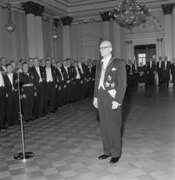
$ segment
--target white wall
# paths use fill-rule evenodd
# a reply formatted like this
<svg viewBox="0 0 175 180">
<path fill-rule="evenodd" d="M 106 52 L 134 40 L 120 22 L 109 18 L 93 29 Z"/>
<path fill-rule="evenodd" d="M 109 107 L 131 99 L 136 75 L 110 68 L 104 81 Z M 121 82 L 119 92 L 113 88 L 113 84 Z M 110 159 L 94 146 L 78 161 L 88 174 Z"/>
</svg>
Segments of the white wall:
<svg viewBox="0 0 175 180">
<path fill-rule="evenodd" d="M 100 40 L 102 37 L 102 23 L 100 22 L 95 22 L 97 23 L 82 24 L 76 25 L 72 25 L 71 28 L 71 55 L 73 59 L 79 59 L 80 57 L 84 59 L 90 59 L 88 58 L 95 59 L 99 59 L 99 44 Z"/>
<path fill-rule="evenodd" d="M 144 44 L 156 44 L 157 38 L 164 38 L 164 17 L 162 9 L 157 9 L 152 12 L 153 17 L 146 25 L 142 25 L 136 28 L 131 32 L 127 31 L 123 28 L 117 29 L 117 35 L 115 32 L 114 23 L 112 22 L 109 23 L 110 32 L 110 39 L 113 43 L 115 39 L 115 48 L 117 48 L 115 53 L 125 60 L 127 57 L 127 46 L 126 41 L 132 41 L 133 53 L 134 51 L 134 46 Z M 11 33 L 7 32 L 4 25 L 7 23 L 7 11 L 0 8 L 0 57 L 4 56 L 10 59 L 16 60 L 22 58 L 28 58 L 27 36 L 26 15 L 15 12 L 13 12 L 13 21 L 16 26 L 15 31 Z M 70 51 L 71 58 L 76 59 L 82 58 L 87 59 L 99 59 L 99 42 L 103 35 L 103 22 L 94 22 L 89 23 L 85 24 L 74 24 L 70 27 L 70 31 L 71 53 Z M 57 31 L 59 38 L 55 41 L 51 38 L 52 28 L 52 23 L 43 20 L 43 38 L 44 52 L 44 56 L 50 56 L 54 57 L 59 60 L 63 60 L 63 50 L 62 41 L 63 43 L 62 34 L 62 26 L 58 26 Z M 118 52 L 119 48 L 121 52 Z M 174 30 L 173 33 L 175 34 Z"/>
<path fill-rule="evenodd" d="M 21 58 L 25 58 L 28 57 L 27 44 L 27 31 L 26 26 L 25 15 L 24 14 L 20 14 L 16 12 L 13 12 L 13 23 L 14 23 L 16 27 L 14 32 L 10 33 L 6 30 L 5 25 L 6 23 L 7 25 L 7 11 L 4 9 L 2 9 L 0 8 L 0 49 L 0 57 L 4 56 L 5 57 L 10 60 L 15 60 L 15 61 Z"/>
</svg>

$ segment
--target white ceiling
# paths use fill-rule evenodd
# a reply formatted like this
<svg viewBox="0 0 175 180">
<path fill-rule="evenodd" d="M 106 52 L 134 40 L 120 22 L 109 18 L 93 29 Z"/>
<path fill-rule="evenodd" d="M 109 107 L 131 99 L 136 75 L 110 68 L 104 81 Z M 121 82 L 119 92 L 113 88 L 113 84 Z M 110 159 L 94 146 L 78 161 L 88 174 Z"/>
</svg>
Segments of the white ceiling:
<svg viewBox="0 0 175 180">
<path fill-rule="evenodd" d="M 48 14 L 60 18 L 58 17 L 66 16 L 79 17 L 94 16 L 99 15 L 99 13 L 113 9 L 120 1 L 121 0 L 9 0 L 10 1 L 14 3 L 14 5 L 18 5 L 21 4 L 17 2 L 23 2 L 32 1 L 42 5 L 45 6 L 45 14 Z M 175 3 L 175 0 L 137 0 L 141 3 L 145 4 L 152 9 L 161 8 L 161 4 L 171 3 Z M 1 3 L 3 1 L 8 2 L 8 0 L 6 0 L 0 0 Z"/>
<path fill-rule="evenodd" d="M 120 1 L 121 0 L 32 0 L 35 2 L 41 4 L 45 6 L 46 12 L 51 13 L 52 13 L 56 16 L 60 17 L 61 16 L 67 16 L 67 15 L 75 17 L 88 16 L 93 16 L 99 14 L 99 12 L 102 12 L 110 10 L 114 8 Z M 175 3 L 175 0 L 137 0 L 141 3 L 145 4 L 151 8 L 161 8 L 161 4 L 170 3 Z"/>
</svg>

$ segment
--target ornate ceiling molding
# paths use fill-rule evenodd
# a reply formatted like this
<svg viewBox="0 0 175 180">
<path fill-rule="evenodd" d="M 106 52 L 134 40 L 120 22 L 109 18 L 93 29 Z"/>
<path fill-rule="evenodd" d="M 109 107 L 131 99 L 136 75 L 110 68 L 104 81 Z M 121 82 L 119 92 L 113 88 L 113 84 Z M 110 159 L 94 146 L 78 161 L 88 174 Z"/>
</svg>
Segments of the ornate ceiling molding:
<svg viewBox="0 0 175 180">
<path fill-rule="evenodd" d="M 36 16 L 42 16 L 42 15 L 44 11 L 45 7 L 39 4 L 32 1 L 30 1 L 22 3 L 22 7 L 26 14 L 34 14 Z"/>
<path fill-rule="evenodd" d="M 70 26 L 72 24 L 73 18 L 74 17 L 68 16 L 64 17 L 62 17 L 61 20 L 63 26 Z"/>
<path fill-rule="evenodd" d="M 175 4 L 164 4 L 163 3 L 162 8 L 164 15 L 170 14 L 171 15 L 173 11 L 174 5 Z"/>
<path fill-rule="evenodd" d="M 152 15 L 150 17 L 149 15 L 149 19 L 148 17 L 146 23 L 142 24 L 139 26 L 134 27 L 132 30 L 132 31 L 127 30 L 126 28 L 125 30 L 126 34 L 141 33 L 150 33 L 148 32 L 152 33 L 150 32 L 154 33 L 163 32 L 163 28 L 161 23 L 158 18 Z"/>
<path fill-rule="evenodd" d="M 105 11 L 105 12 L 100 13 L 100 15 L 102 19 L 102 21 L 110 21 L 111 17 L 109 11 Z"/>
</svg>

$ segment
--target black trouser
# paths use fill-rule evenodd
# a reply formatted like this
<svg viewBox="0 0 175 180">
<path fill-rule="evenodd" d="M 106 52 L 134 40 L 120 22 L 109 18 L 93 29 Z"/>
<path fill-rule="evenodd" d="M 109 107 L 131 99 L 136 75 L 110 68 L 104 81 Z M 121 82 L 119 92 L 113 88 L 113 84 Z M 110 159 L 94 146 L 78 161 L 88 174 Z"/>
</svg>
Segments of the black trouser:
<svg viewBox="0 0 175 180">
<path fill-rule="evenodd" d="M 0 87 L 0 105 L 1 103 L 0 112 L 0 129 L 2 129 L 6 127 L 6 92 L 4 87 Z"/>
<path fill-rule="evenodd" d="M 40 116 L 42 117 L 44 114 L 44 106 L 45 94 L 45 90 L 44 85 L 43 83 L 39 83 L 37 86 L 37 92 L 36 90 L 37 95 L 35 96 L 34 97 L 34 114 L 35 118 L 38 118 Z"/>
<path fill-rule="evenodd" d="M 34 91 L 33 86 L 29 86 L 31 87 L 23 87 L 24 91 L 23 94 L 25 94 L 25 98 L 23 95 L 22 102 L 22 107 L 24 120 L 30 120 L 34 119 L 33 112 L 33 106 L 34 100 L 33 102 L 34 96 Z"/>
<path fill-rule="evenodd" d="M 117 110 L 113 110 L 112 107 L 112 99 L 107 91 L 100 88 L 98 91 L 98 108 L 100 120 L 101 133 L 102 137 L 104 154 L 106 155 L 110 155 L 113 157 L 120 157 L 121 155 L 121 145 L 122 147 L 121 140 L 121 124 L 122 118 L 121 111 L 121 107 L 117 107 L 119 108 Z"/>
<path fill-rule="evenodd" d="M 50 112 L 54 112 L 55 110 L 55 86 L 54 82 L 46 82 L 46 90 L 45 90 L 46 92 L 45 97 L 44 108 L 44 112 L 46 113 Z"/>
<path fill-rule="evenodd" d="M 7 123 L 10 127 L 11 126 L 15 124 L 19 124 L 19 100 L 18 91 L 12 91 L 12 92 L 8 94 L 7 103 Z"/>
</svg>

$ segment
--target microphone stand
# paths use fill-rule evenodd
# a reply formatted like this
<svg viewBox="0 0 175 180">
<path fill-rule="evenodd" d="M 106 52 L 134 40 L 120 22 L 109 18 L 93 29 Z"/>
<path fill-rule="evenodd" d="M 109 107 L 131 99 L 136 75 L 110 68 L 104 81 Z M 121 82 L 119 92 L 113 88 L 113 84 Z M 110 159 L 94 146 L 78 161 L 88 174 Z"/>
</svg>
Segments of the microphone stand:
<svg viewBox="0 0 175 180">
<path fill-rule="evenodd" d="M 26 159 L 34 157 L 34 153 L 32 152 L 25 152 L 25 146 L 24 133 L 24 129 L 22 115 L 21 99 L 20 98 L 20 83 L 19 72 L 17 72 L 17 76 L 18 88 L 18 92 L 19 108 L 19 115 L 21 130 L 21 134 L 22 148 L 22 152 L 18 153 L 14 155 L 14 159 L 19 160 L 23 160 L 25 162 Z"/>
</svg>

